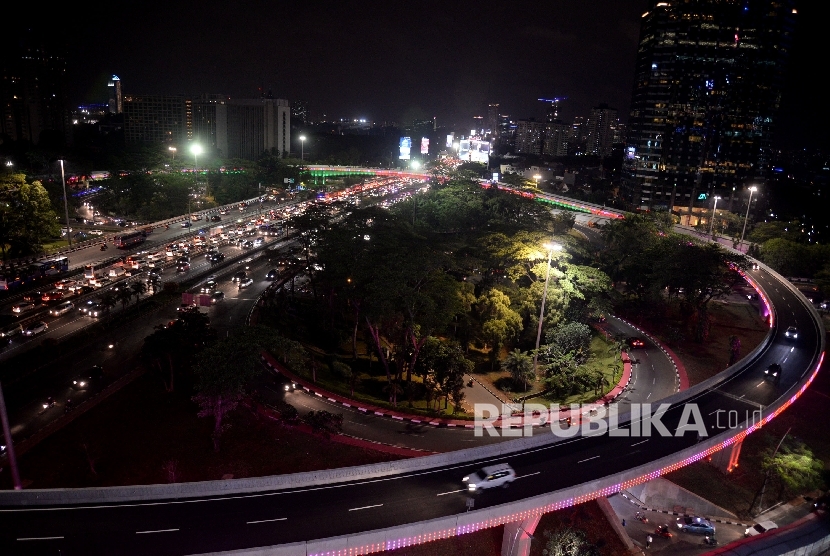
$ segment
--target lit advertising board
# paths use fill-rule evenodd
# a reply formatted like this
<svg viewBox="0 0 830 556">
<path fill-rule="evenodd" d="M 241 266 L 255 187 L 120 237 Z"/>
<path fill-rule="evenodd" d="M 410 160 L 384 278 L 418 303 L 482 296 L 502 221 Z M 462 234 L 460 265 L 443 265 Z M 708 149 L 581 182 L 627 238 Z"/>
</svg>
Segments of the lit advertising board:
<svg viewBox="0 0 830 556">
<path fill-rule="evenodd" d="M 470 161 L 470 140 L 461 140 L 459 143 L 459 147 L 458 158 L 463 161 Z"/>
<path fill-rule="evenodd" d="M 470 142 L 470 149 L 469 160 L 473 162 L 478 162 L 489 166 L 490 142 L 488 141 L 484 141 L 474 140 Z"/>
<path fill-rule="evenodd" d="M 446 144 L 446 148 L 450 149 L 453 148 L 454 137 L 454 133 L 447 135 Z"/>
<path fill-rule="evenodd" d="M 399 145 L 399 159 L 406 160 L 410 160 L 411 147 L 412 143 L 410 137 L 401 137 Z"/>
<path fill-rule="evenodd" d="M 421 140 L 421 144 L 420 153 L 423 155 L 428 155 L 429 151 L 429 138 L 424 137 L 423 136 Z"/>
</svg>

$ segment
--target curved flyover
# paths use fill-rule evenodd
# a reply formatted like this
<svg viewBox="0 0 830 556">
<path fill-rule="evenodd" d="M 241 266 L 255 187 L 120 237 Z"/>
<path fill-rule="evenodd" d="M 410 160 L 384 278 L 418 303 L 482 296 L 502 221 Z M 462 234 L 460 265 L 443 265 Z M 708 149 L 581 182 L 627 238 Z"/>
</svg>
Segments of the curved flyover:
<svg viewBox="0 0 830 556">
<path fill-rule="evenodd" d="M 630 435 L 634 429 L 646 430 L 644 419 L 621 415 L 618 434 L 629 432 L 630 436 L 593 435 L 558 438 L 548 434 L 422 458 L 351 468 L 240 480 L 95 489 L 0 492 L 0 552 L 18 554 L 31 550 L 91 554 L 186 554 L 245 549 L 272 546 L 271 554 L 363 554 L 416 544 L 513 522 L 614 493 L 707 457 L 766 424 L 799 397 L 814 378 L 824 358 L 825 332 L 814 307 L 785 279 L 764 267 L 749 274 L 772 310 L 770 332 L 765 341 L 739 363 L 710 380 L 660 401 L 667 405 L 660 421 L 674 436 L 659 436 L 652 420 L 651 435 Z M 474 497 L 473 507 L 460 479 L 478 466 L 508 461 L 519 477 L 508 490 L 488 491 Z M 709 437 L 683 432 L 681 422 L 694 403 Z M 762 372 L 770 363 L 782 363 L 783 373 L 778 384 L 765 381 Z M 792 324 L 801 330 L 796 344 L 786 338 L 783 331 Z"/>
</svg>

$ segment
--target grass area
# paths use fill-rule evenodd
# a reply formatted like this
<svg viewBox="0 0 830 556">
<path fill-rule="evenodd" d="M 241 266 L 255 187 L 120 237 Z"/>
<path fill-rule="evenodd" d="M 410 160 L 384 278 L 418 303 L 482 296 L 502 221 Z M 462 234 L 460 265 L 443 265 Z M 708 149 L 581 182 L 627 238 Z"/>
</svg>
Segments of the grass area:
<svg viewBox="0 0 830 556">
<path fill-rule="evenodd" d="M 591 403 L 615 387 L 621 376 L 622 370 L 622 365 L 615 371 L 609 366 L 615 363 L 620 363 L 619 356 L 609 352 L 610 343 L 601 335 L 597 334 L 592 337 L 590 348 L 590 358 L 583 368 L 602 372 L 608 381 L 608 385 L 598 393 L 593 390 L 563 396 L 556 396 L 550 393 L 526 399 L 527 403 L 540 403 L 545 405 L 556 404 L 566 405 L 572 403 Z M 505 396 L 512 398 L 526 395 L 520 388 L 516 390 L 508 390 L 504 388 L 512 386 L 512 381 L 508 372 L 502 370 L 496 371 L 489 371 L 489 364 L 486 371 L 477 373 L 476 378 L 493 390 L 503 392 Z M 544 388 L 545 384 L 541 381 L 530 385 L 527 392 L 540 391 Z"/>
<path fill-rule="evenodd" d="M 196 417 L 197 407 L 190 399 L 190 393 L 166 393 L 158 376 L 147 373 L 90 411 L 35 446 L 20 458 L 20 471 L 29 488 L 71 488 L 171 482 L 170 470 L 175 468 L 174 482 L 217 480 L 228 474 L 237 478 L 263 476 L 368 464 L 399 459 L 393 455 L 349 446 L 320 438 L 256 415 L 242 407 L 228 416 L 230 427 L 222 438 L 222 450 L 215 454 L 211 442 L 212 419 Z M 10 473 L 7 469 L 0 473 L 0 487 L 11 488 Z"/>
</svg>

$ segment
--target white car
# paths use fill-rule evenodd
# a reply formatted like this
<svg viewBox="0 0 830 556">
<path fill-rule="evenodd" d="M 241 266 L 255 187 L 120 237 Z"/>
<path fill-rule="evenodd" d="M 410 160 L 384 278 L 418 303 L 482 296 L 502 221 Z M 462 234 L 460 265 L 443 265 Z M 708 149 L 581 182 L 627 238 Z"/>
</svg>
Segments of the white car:
<svg viewBox="0 0 830 556">
<path fill-rule="evenodd" d="M 64 314 L 70 311 L 74 308 L 74 304 L 68 301 L 66 301 L 50 309 L 49 314 L 53 316 L 59 316 Z"/>
<path fill-rule="evenodd" d="M 517 478 L 515 472 L 509 464 L 497 464 L 499 465 L 487 466 L 461 479 L 467 484 L 468 491 L 473 492 L 480 490 L 497 487 L 506 487 Z"/>
<path fill-rule="evenodd" d="M 760 522 L 753 526 L 745 530 L 745 537 L 749 537 L 761 534 L 771 530 L 779 528 L 776 523 L 770 520 Z"/>
<path fill-rule="evenodd" d="M 797 339 L 798 337 L 798 329 L 794 326 L 789 326 L 785 332 L 785 337 L 789 339 Z"/>
<path fill-rule="evenodd" d="M 14 305 L 12 309 L 12 312 L 19 314 L 35 309 L 36 305 L 32 302 L 21 302 L 21 303 Z"/>
<path fill-rule="evenodd" d="M 239 283 L 239 287 L 240 289 L 248 287 L 253 284 L 253 279 L 249 278 L 248 278 L 241 280 Z"/>
<path fill-rule="evenodd" d="M 41 333 L 48 329 L 48 325 L 43 321 L 39 321 L 29 325 L 28 327 L 24 329 L 24 335 L 29 336 L 33 336 Z"/>
<path fill-rule="evenodd" d="M 100 236 L 104 234 L 105 233 L 101 230 L 95 229 L 90 229 L 92 230 L 87 230 L 86 233 L 90 235 Z"/>
</svg>

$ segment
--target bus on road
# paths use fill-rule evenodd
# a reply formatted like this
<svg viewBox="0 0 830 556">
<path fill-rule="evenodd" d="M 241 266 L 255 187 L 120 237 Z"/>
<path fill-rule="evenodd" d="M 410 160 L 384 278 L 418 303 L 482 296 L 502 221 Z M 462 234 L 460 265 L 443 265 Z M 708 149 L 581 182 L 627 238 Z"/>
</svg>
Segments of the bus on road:
<svg viewBox="0 0 830 556">
<path fill-rule="evenodd" d="M 146 238 L 146 234 L 141 231 L 138 231 L 115 236 L 113 242 L 116 247 L 120 249 L 125 249 L 144 242 Z"/>
</svg>

